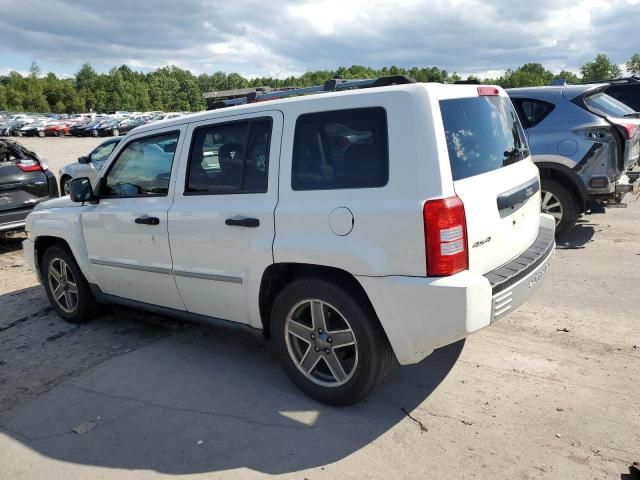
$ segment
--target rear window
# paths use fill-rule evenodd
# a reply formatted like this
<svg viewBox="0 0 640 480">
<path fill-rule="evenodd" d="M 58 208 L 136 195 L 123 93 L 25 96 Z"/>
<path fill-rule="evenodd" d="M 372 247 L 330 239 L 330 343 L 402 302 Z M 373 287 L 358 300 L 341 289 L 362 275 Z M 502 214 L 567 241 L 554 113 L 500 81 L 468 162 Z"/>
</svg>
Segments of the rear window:
<svg viewBox="0 0 640 480">
<path fill-rule="evenodd" d="M 630 107 L 636 111 L 640 111 L 640 84 L 631 84 L 627 85 L 615 85 L 607 88 L 606 93 Z"/>
<path fill-rule="evenodd" d="M 526 158 L 529 154 L 522 127 L 509 98 L 498 96 L 482 96 L 476 97 L 442 100 L 440 104 L 452 172 L 454 181 L 493 171 Z"/>
<path fill-rule="evenodd" d="M 628 114 L 635 113 L 633 109 L 616 99 L 604 93 L 598 93 L 585 98 L 585 102 L 590 109 L 596 112 L 607 116 L 618 117 L 623 117 Z"/>
</svg>

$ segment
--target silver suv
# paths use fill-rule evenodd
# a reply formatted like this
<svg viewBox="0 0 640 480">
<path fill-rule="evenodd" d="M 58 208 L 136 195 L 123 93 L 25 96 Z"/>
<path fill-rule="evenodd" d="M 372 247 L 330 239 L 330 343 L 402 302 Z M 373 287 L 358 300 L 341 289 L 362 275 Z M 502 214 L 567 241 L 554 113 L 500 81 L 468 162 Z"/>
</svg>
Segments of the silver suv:
<svg viewBox="0 0 640 480">
<path fill-rule="evenodd" d="M 603 92 L 609 85 L 568 85 L 511 89 L 507 90 L 525 129 L 534 162 L 540 168 L 542 195 L 542 209 L 556 218 L 558 234 L 569 231 L 574 225 L 579 215 L 590 209 L 594 202 L 603 205 L 613 202 L 621 202 L 624 195 L 638 186 L 629 184 L 625 173 L 637 163 L 640 152 L 640 121 L 636 112 L 626 105 Z"/>
</svg>

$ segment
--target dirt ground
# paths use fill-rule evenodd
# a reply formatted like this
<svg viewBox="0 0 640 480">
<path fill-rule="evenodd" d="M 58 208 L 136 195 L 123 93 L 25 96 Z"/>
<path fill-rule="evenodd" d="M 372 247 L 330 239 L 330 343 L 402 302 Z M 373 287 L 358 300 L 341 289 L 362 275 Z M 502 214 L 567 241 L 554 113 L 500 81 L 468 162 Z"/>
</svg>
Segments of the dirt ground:
<svg viewBox="0 0 640 480">
<path fill-rule="evenodd" d="M 68 325 L 51 312 L 44 292 L 26 266 L 18 239 L 0 241 L 0 479 L 144 479 L 176 474 L 196 478 L 251 479 L 278 475 L 294 479 L 378 478 L 579 479 L 635 479 L 629 467 L 640 460 L 640 334 L 637 304 L 640 294 L 640 201 L 631 201 L 627 209 L 611 209 L 605 214 L 585 216 L 572 234 L 559 243 L 555 261 L 536 296 L 509 317 L 463 341 L 438 351 L 417 366 L 395 368 L 389 380 L 364 403 L 344 409 L 329 408 L 309 400 L 288 382 L 261 336 L 241 331 L 194 326 L 122 308 L 107 308 L 91 323 L 79 326 Z M 99 139 L 24 139 L 24 144 L 47 158 L 54 173 L 62 164 L 88 152 Z"/>
</svg>

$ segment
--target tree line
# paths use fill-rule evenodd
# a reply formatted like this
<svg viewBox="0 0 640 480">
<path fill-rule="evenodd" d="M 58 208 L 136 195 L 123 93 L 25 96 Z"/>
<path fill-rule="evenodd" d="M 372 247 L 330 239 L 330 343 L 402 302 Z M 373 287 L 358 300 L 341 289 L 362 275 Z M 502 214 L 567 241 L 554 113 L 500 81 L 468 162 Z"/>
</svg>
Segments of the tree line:
<svg viewBox="0 0 640 480">
<path fill-rule="evenodd" d="M 201 94 L 211 91 L 262 86 L 279 87 L 291 86 L 302 87 L 322 84 L 330 78 L 373 78 L 392 75 L 408 75 L 420 82 L 453 82 L 463 79 L 458 75 L 436 67 L 419 68 L 385 67 L 379 69 L 356 65 L 349 67 L 341 67 L 334 71 L 326 70 L 307 72 L 300 76 L 292 76 L 282 79 L 267 77 L 248 79 L 237 73 L 216 72 L 212 74 L 195 75 L 187 70 L 172 66 L 165 67 L 146 73 L 135 71 L 125 65 L 113 68 L 107 73 L 97 73 L 90 64 L 84 64 L 72 78 L 60 78 L 51 72 L 43 76 L 38 64 L 34 61 L 27 76 L 14 72 L 0 78 L 0 111 L 59 113 L 130 111 L 197 111 L 206 108 Z M 482 78 L 468 77 L 486 84 L 497 84 L 505 88 L 546 85 L 557 79 L 563 79 L 572 84 L 620 77 L 623 72 L 605 54 L 599 54 L 580 68 L 580 76 L 568 71 L 554 74 L 539 63 L 527 63 L 516 69 L 509 69 L 499 78 Z M 640 53 L 635 53 L 624 66 L 629 74 L 640 75 Z"/>
</svg>

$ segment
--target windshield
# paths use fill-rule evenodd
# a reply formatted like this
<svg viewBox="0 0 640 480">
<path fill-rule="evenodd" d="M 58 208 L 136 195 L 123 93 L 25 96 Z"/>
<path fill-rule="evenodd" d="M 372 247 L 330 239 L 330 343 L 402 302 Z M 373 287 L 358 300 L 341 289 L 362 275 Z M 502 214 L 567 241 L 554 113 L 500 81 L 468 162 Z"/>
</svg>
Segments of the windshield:
<svg viewBox="0 0 640 480">
<path fill-rule="evenodd" d="M 604 93 L 599 93 L 585 98 L 585 102 L 590 109 L 605 116 L 620 117 L 634 113 L 634 110 L 625 104 Z"/>
<path fill-rule="evenodd" d="M 509 98 L 498 96 L 482 96 L 439 101 L 445 130 L 453 180 L 458 180 L 493 171 L 526 158 L 529 154 L 524 132 Z"/>
</svg>

